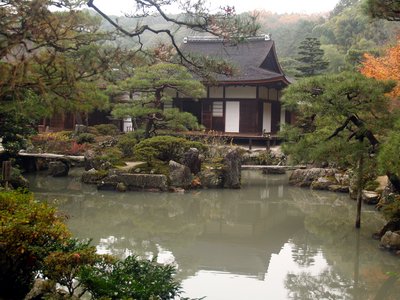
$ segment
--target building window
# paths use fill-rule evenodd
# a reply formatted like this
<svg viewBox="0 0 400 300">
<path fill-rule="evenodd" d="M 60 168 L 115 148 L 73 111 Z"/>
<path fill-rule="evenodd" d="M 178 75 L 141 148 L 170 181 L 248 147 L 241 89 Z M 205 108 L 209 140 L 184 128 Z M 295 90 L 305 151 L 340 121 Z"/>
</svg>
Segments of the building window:
<svg viewBox="0 0 400 300">
<path fill-rule="evenodd" d="M 223 102 L 219 101 L 215 102 L 213 102 L 213 106 L 212 115 L 214 117 L 223 117 Z"/>
</svg>

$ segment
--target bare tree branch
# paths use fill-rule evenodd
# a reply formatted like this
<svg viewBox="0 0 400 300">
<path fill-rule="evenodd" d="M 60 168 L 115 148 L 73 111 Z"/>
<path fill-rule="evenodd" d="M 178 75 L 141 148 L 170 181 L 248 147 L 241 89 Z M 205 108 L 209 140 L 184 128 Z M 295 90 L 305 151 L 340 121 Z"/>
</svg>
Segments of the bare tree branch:
<svg viewBox="0 0 400 300">
<path fill-rule="evenodd" d="M 174 2 L 169 0 L 165 1 L 145 0 L 135 0 L 137 6 L 137 10 L 141 10 L 141 14 L 133 16 L 135 18 L 142 18 L 149 15 L 149 11 L 154 10 L 168 23 L 196 31 L 205 32 L 215 36 L 218 36 L 228 40 L 242 39 L 246 37 L 256 35 L 257 31 L 259 27 L 256 23 L 256 17 L 241 22 L 234 14 L 234 9 L 230 7 L 227 8 L 225 14 L 221 13 L 213 15 L 201 9 L 202 0 L 195 3 L 195 12 L 186 11 L 186 15 L 192 15 L 196 21 L 184 21 L 177 18 L 173 18 L 167 15 L 161 6 Z M 169 41 L 172 45 L 178 57 L 179 62 L 186 65 L 193 70 L 191 71 L 205 69 L 207 65 L 212 64 L 194 58 L 187 54 L 182 52 L 171 30 L 166 28 L 164 29 L 156 29 L 146 24 L 139 26 L 133 31 L 129 31 L 124 28 L 95 5 L 94 0 L 87 0 L 88 7 L 92 8 L 115 28 L 123 34 L 129 37 L 136 37 L 138 38 L 146 32 L 151 32 L 155 34 L 164 34 L 168 36 Z M 143 43 L 140 42 L 139 51 L 143 50 Z"/>
</svg>

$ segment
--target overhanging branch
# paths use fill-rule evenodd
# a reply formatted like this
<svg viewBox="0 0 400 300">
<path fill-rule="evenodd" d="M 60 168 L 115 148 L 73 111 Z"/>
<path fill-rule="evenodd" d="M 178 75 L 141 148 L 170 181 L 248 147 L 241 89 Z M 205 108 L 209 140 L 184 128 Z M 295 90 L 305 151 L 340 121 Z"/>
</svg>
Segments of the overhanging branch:
<svg viewBox="0 0 400 300">
<path fill-rule="evenodd" d="M 341 126 L 336 129 L 327 139 L 328 140 L 329 140 L 339 135 L 339 133 L 343 131 L 348 127 L 349 123 L 353 123 L 358 129 L 358 130 L 352 132 L 349 137 L 348 140 L 349 140 L 354 137 L 355 138 L 360 141 L 363 141 L 366 137 L 370 143 L 373 147 L 374 147 L 379 144 L 379 142 L 374 135 L 370 130 L 366 128 L 365 123 L 357 116 L 353 114 L 346 119 Z"/>
</svg>

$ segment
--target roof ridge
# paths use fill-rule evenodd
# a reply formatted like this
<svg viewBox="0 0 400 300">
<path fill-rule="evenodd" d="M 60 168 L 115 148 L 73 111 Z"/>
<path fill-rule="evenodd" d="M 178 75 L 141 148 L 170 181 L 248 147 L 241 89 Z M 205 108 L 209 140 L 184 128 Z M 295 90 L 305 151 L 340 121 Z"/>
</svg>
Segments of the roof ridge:
<svg viewBox="0 0 400 300">
<path fill-rule="evenodd" d="M 207 35 L 209 36 L 190 36 L 184 37 L 183 41 L 184 43 L 191 42 L 205 42 L 203 41 L 212 42 L 221 42 L 225 41 L 225 39 L 217 36 Z M 246 37 L 245 40 L 248 41 L 270 41 L 271 39 L 271 34 L 263 34 L 258 36 Z"/>
</svg>

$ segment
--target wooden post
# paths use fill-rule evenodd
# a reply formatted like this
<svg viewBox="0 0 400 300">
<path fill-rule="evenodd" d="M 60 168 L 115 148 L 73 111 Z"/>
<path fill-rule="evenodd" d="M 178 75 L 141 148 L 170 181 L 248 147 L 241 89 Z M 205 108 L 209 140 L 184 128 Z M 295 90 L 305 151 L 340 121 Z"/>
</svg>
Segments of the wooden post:
<svg viewBox="0 0 400 300">
<path fill-rule="evenodd" d="M 269 151 L 271 146 L 271 134 L 266 132 L 263 132 L 263 135 L 266 139 L 266 150 Z"/>
<path fill-rule="evenodd" d="M 252 150 L 252 140 L 253 139 L 249 138 L 249 150 Z"/>
<path fill-rule="evenodd" d="M 2 166 L 2 178 L 4 182 L 5 180 L 5 188 L 8 189 L 8 181 L 10 180 L 11 176 L 11 161 L 3 161 Z"/>
<path fill-rule="evenodd" d="M 358 230 L 357 229 L 355 233 L 356 235 L 356 247 L 355 251 L 354 270 L 354 290 L 356 295 L 358 295 L 359 283 L 360 273 L 359 268 L 360 270 L 360 231 Z M 356 297 L 356 299 L 359 299 L 359 297 Z"/>
<path fill-rule="evenodd" d="M 362 199 L 362 195 L 363 183 L 362 185 L 363 177 L 364 156 L 365 155 L 361 154 L 358 165 L 357 184 L 357 211 L 355 227 L 360 229 L 361 223 L 361 215 Z"/>
</svg>

